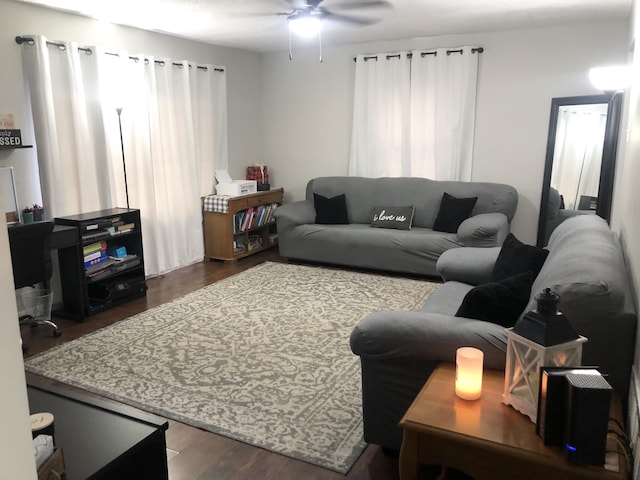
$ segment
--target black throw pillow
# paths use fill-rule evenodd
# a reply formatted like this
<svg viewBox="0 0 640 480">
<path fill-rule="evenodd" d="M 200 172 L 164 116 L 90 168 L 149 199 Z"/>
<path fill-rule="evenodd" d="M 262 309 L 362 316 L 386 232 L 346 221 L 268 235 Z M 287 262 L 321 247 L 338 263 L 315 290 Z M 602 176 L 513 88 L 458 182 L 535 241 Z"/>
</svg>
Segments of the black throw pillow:
<svg viewBox="0 0 640 480">
<path fill-rule="evenodd" d="M 433 230 L 450 233 L 456 233 L 459 226 L 463 221 L 470 217 L 478 197 L 462 198 L 457 198 L 445 192 L 442 198 L 438 214 L 434 223 Z"/>
<path fill-rule="evenodd" d="M 528 303 L 532 286 L 535 276 L 533 272 L 528 271 L 513 276 L 498 282 L 485 283 L 475 287 L 466 294 L 455 316 L 481 320 L 498 324 L 507 328 L 514 326 Z"/>
<path fill-rule="evenodd" d="M 349 224 L 346 203 L 346 197 L 344 193 L 331 198 L 328 198 L 318 194 L 314 193 L 314 205 L 316 213 L 315 224 Z"/>
<path fill-rule="evenodd" d="M 493 269 L 491 277 L 491 282 L 496 282 L 520 273 L 528 271 L 532 271 L 535 279 L 540 271 L 549 253 L 547 249 L 525 244 L 521 242 L 510 232 L 502 246 Z"/>
</svg>

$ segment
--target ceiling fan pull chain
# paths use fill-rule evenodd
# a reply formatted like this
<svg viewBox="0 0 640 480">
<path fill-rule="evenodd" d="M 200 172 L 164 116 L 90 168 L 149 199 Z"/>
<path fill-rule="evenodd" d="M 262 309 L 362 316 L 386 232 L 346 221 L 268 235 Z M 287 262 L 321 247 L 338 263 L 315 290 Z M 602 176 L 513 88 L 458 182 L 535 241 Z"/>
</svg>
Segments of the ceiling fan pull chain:
<svg viewBox="0 0 640 480">
<path fill-rule="evenodd" d="M 289 60 L 292 61 L 292 49 L 291 34 L 291 30 L 289 29 L 288 39 L 289 41 Z"/>
<path fill-rule="evenodd" d="M 322 31 L 321 29 L 318 33 L 319 47 L 319 62 L 321 63 L 323 62 L 322 51 Z"/>
</svg>

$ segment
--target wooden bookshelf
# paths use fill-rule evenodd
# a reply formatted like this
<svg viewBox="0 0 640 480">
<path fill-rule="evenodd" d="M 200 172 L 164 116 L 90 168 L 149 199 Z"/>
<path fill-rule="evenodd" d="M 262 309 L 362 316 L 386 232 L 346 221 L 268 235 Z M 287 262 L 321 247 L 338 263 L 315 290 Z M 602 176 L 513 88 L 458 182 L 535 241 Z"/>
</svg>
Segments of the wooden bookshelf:
<svg viewBox="0 0 640 480">
<path fill-rule="evenodd" d="M 275 219 L 273 215 L 273 210 L 283 203 L 283 189 L 279 188 L 247 195 L 228 198 L 228 211 L 224 213 L 215 212 L 204 210 L 204 197 L 202 198 L 203 208 L 203 224 L 205 251 L 205 258 L 233 262 L 239 259 L 278 245 Z M 251 224 L 247 224 L 242 221 L 252 212 L 256 212 L 255 221 Z"/>
</svg>

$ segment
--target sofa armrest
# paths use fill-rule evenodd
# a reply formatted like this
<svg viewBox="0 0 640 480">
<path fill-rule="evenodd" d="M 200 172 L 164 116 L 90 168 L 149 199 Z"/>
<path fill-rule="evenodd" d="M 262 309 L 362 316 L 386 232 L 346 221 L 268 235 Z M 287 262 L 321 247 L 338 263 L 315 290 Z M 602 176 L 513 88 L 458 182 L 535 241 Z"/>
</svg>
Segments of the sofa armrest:
<svg viewBox="0 0 640 480">
<path fill-rule="evenodd" d="M 357 324 L 350 337 L 350 344 L 352 352 L 364 359 L 383 362 L 409 362 L 419 368 L 419 363 L 448 362 L 455 362 L 457 348 L 465 346 L 477 347 L 484 352 L 484 364 L 486 368 L 497 369 L 505 369 L 506 331 L 504 327 L 493 323 L 441 314 L 416 311 L 380 311 L 368 315 Z"/>
<path fill-rule="evenodd" d="M 484 213 L 470 217 L 462 222 L 459 227 L 456 236 L 458 241 L 469 247 L 487 247 L 500 246 L 503 242 L 510 231 L 510 227 L 507 216 L 501 213 Z"/>
<path fill-rule="evenodd" d="M 437 271 L 444 281 L 456 281 L 472 285 L 479 285 L 490 281 L 491 275 L 497 258 L 501 250 L 501 247 L 492 247 L 488 248 L 474 247 L 461 247 L 447 250 L 441 254 L 437 262 L 436 267 Z"/>
<path fill-rule="evenodd" d="M 464 346 L 474 346 L 484 351 L 484 364 L 486 368 L 505 369 L 506 333 L 504 328 L 490 323 L 440 314 L 415 311 L 381 311 L 369 315 L 360 321 L 352 332 L 350 342 L 352 351 L 360 356 L 362 379 L 362 404 L 364 436 L 366 442 L 378 444 L 391 450 L 400 450 L 402 431 L 398 423 L 438 363 L 445 362 L 455 363 L 457 348 Z"/>
<path fill-rule="evenodd" d="M 313 203 L 309 200 L 303 200 L 283 205 L 276 208 L 274 215 L 277 222 L 278 231 L 281 232 L 293 226 L 306 224 L 315 223 L 316 212 Z"/>
</svg>

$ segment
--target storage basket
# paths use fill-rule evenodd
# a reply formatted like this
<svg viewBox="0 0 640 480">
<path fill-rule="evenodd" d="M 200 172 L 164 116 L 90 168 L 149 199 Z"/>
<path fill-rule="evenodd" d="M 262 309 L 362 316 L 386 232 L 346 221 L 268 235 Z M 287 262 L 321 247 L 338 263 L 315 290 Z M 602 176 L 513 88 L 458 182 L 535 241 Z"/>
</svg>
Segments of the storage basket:
<svg viewBox="0 0 640 480">
<path fill-rule="evenodd" d="M 16 293 L 17 306 L 19 317 L 29 315 L 38 320 L 50 320 L 51 316 L 51 312 L 53 295 L 52 291 L 49 289 L 27 287 Z"/>
</svg>

